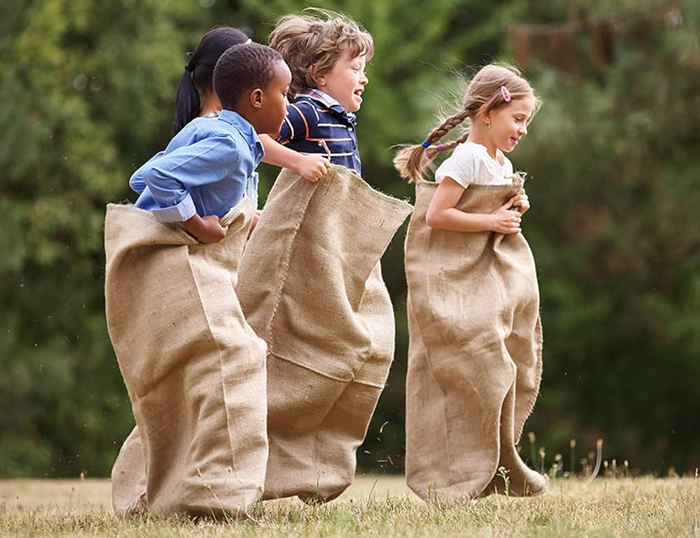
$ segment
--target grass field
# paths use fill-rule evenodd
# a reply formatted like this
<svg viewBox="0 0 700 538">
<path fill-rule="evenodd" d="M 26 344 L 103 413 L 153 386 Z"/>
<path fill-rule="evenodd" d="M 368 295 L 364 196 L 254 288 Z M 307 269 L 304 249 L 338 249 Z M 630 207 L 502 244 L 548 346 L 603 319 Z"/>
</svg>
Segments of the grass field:
<svg viewBox="0 0 700 538">
<path fill-rule="evenodd" d="M 358 477 L 355 483 L 340 499 L 323 506 L 308 506 L 296 500 L 281 500 L 262 504 L 257 507 L 252 519 L 240 522 L 216 523 L 207 521 L 195 523 L 181 518 L 141 518 L 121 519 L 114 516 L 110 506 L 110 482 L 106 480 L 0 480 L 0 536 L 23 536 L 46 537 L 67 536 L 124 538 L 165 536 L 192 537 L 318 537 L 367 536 L 371 537 L 530 536 L 563 537 L 700 536 L 700 478 L 653 478 L 597 479 L 587 486 L 582 479 L 553 480 L 549 493 L 536 498 L 526 499 L 492 496 L 474 503 L 448 506 L 425 505 L 406 489 L 402 476 Z"/>
</svg>

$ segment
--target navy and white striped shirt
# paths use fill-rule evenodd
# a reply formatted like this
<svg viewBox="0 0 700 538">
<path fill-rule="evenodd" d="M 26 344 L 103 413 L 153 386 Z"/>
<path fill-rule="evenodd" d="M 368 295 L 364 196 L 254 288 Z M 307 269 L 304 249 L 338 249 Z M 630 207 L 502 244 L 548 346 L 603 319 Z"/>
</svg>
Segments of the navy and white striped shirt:
<svg viewBox="0 0 700 538">
<path fill-rule="evenodd" d="M 331 163 L 347 167 L 361 175 L 361 166 L 355 126 L 355 115 L 347 112 L 336 100 L 318 89 L 310 89 L 305 92 L 297 95 L 293 103 L 288 106 L 288 114 L 281 128 L 279 139 L 280 143 L 302 154 L 318 154 L 326 156 L 330 153 Z M 324 144 L 329 148 L 327 153 Z"/>
</svg>

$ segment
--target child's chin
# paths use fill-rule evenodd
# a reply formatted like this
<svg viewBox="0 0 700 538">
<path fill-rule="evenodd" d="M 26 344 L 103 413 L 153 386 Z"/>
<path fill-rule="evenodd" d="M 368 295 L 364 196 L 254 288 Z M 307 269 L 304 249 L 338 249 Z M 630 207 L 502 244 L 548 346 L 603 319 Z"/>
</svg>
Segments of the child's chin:
<svg viewBox="0 0 700 538">
<path fill-rule="evenodd" d="M 274 139 L 276 139 L 279 137 L 282 125 L 281 125 L 276 128 L 276 130 L 270 130 L 264 133 Z"/>
<path fill-rule="evenodd" d="M 360 110 L 360 109 L 362 105 L 362 98 L 358 98 L 360 99 L 353 99 L 351 106 L 346 109 L 347 112 L 354 113 Z"/>
</svg>

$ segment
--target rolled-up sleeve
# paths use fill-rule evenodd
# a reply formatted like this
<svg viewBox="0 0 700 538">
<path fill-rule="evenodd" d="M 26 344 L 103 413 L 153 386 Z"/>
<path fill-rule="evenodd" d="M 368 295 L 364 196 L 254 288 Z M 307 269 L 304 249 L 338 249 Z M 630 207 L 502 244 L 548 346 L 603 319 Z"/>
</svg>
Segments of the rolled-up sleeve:
<svg viewBox="0 0 700 538">
<path fill-rule="evenodd" d="M 196 214 L 196 209 L 194 203 L 190 194 L 188 193 L 183 200 L 174 206 L 150 210 L 159 222 L 183 222 L 188 220 Z"/>
<path fill-rule="evenodd" d="M 137 170 L 131 177 L 129 181 L 129 185 L 132 190 L 139 194 L 140 194 L 146 189 L 146 184 L 143 178 L 143 173 L 144 169 L 148 168 L 152 162 L 160 158 L 164 155 L 164 151 L 160 151 L 148 161 Z"/>
<path fill-rule="evenodd" d="M 175 222 L 188 220 L 197 213 L 189 190 L 220 181 L 228 175 L 231 169 L 239 166 L 240 154 L 233 137 L 226 135 L 206 138 L 193 144 L 181 147 L 148 162 L 136 174 L 148 187 L 158 207 L 151 210 L 156 218 L 163 222 Z"/>
</svg>

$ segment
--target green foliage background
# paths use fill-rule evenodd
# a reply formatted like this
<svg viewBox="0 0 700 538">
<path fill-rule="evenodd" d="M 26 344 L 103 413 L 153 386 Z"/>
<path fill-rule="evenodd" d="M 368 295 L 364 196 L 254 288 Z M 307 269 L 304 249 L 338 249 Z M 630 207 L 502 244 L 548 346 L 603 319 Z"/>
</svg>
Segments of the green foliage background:
<svg viewBox="0 0 700 538">
<path fill-rule="evenodd" d="M 665 472 L 670 466 L 689 472 L 700 466 L 700 230 L 693 215 L 700 204 L 700 42 L 700 5 L 693 0 L 662 1 L 464 0 L 344 0 L 315 5 L 348 13 L 374 34 L 377 53 L 368 68 L 369 84 L 358 127 L 366 180 L 382 190 L 409 199 L 413 188 L 400 181 L 391 166 L 393 144 L 420 141 L 435 122 L 435 112 L 460 90 L 454 74 L 493 60 L 511 61 L 523 52 L 509 37 L 509 21 L 542 25 L 585 20 L 571 35 L 570 49 L 531 48 L 525 71 L 545 103 L 523 144 L 511 155 L 515 165 L 531 174 L 528 190 L 533 206 L 523 225 L 538 262 L 545 333 L 545 369 L 541 396 L 529 426 L 549 455 L 568 452 L 569 439 L 576 438 L 583 455 L 603 436 L 606 458 L 626 459 L 642 471 Z M 132 171 L 169 141 L 175 91 L 186 57 L 206 30 L 218 23 L 238 26 L 263 43 L 278 16 L 303 9 L 303 1 L 117 0 L 108 3 L 83 0 L 7 1 L 0 9 L 0 216 L 0 476 L 107 476 L 120 445 L 134 422 L 104 322 L 102 231 L 105 203 L 135 199 L 126 184 Z M 396 361 L 359 457 L 362 470 L 403 470 L 403 406 L 407 343 L 401 230 L 384 259 L 384 274 L 395 304 L 397 327 Z M 613 21 L 613 58 L 599 59 L 590 21 Z M 263 198 L 277 171 L 263 166 Z"/>
</svg>

